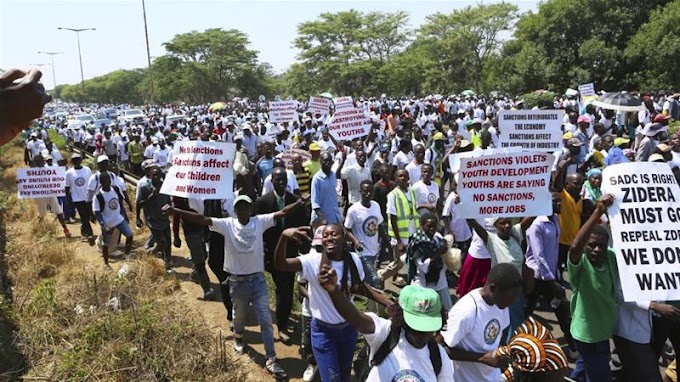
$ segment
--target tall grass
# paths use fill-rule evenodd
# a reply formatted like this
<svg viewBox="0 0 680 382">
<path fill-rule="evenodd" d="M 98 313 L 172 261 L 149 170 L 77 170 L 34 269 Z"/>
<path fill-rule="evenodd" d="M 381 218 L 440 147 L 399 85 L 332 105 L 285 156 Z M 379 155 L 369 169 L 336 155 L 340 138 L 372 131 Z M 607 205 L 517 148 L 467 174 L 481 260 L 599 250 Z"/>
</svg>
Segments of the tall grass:
<svg viewBox="0 0 680 382">
<path fill-rule="evenodd" d="M 215 381 L 219 380 L 246 381 L 253 369 L 248 362 L 225 347 L 224 341 L 209 330 L 211 326 L 186 300 L 186 296 L 180 293 L 178 279 L 166 277 L 162 264 L 150 257 L 128 259 L 129 272 L 121 276 L 101 270 L 99 261 L 88 261 L 87 256 L 99 256 L 87 247 L 81 252 L 81 246 L 56 234 L 59 226 L 49 214 L 41 221 L 37 220 L 33 201 L 18 200 L 12 190 L 13 179 L 7 170 L 18 166 L 22 160 L 15 147 L 2 154 L 0 166 L 6 169 L 2 177 L 2 188 L 11 192 L 0 192 L 0 215 L 6 224 L 7 238 L 5 261 L 9 275 L 13 282 L 13 302 L 0 298 L 0 338 L 7 341 L 0 341 L 0 380 L 30 379 L 64 381 Z"/>
</svg>

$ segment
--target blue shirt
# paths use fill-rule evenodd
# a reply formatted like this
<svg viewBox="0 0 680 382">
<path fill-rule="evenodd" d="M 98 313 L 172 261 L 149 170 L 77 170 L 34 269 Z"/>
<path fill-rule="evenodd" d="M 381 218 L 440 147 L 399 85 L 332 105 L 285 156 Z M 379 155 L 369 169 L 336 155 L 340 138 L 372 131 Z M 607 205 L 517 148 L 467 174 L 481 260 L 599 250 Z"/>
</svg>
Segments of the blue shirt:
<svg viewBox="0 0 680 382">
<path fill-rule="evenodd" d="M 337 181 L 336 174 L 331 171 L 328 175 L 321 170 L 316 173 L 312 179 L 311 186 L 311 197 L 312 209 L 311 220 L 312 222 L 318 218 L 316 209 L 320 209 L 327 223 L 342 223 L 342 216 L 340 212 L 336 189 Z"/>
<path fill-rule="evenodd" d="M 256 167 L 258 173 L 263 181 L 269 176 L 272 174 L 273 170 L 273 158 L 269 158 L 263 157 L 257 162 Z"/>
<path fill-rule="evenodd" d="M 534 271 L 534 278 L 541 280 L 556 280 L 558 273 L 557 267 L 558 263 L 559 243 L 560 231 L 556 215 L 549 216 L 538 216 L 526 232 L 527 245 L 525 265 Z"/>
</svg>

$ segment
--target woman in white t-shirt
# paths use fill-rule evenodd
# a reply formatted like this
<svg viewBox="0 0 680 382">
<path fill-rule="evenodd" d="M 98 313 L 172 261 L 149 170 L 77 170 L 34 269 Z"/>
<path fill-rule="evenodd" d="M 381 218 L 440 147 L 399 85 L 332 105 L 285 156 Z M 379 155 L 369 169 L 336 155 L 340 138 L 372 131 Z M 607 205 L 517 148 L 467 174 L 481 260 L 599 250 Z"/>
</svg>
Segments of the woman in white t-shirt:
<svg viewBox="0 0 680 382">
<path fill-rule="evenodd" d="M 286 244 L 288 240 L 309 240 L 309 227 L 285 229 L 276 248 L 275 261 L 276 270 L 280 272 L 301 272 L 301 277 L 308 281 L 308 292 L 309 306 L 312 317 L 311 328 L 311 336 L 312 348 L 319 370 L 323 382 L 350 380 L 351 366 L 357 339 L 357 332 L 336 310 L 328 294 L 321 286 L 318 280 L 319 272 L 322 266 L 331 266 L 340 276 L 340 289 L 348 296 L 352 293 L 361 294 L 383 305 L 391 305 L 390 300 L 365 284 L 362 264 L 358 256 L 348 250 L 346 235 L 342 225 L 330 224 L 321 228 L 322 252 L 314 252 L 294 258 L 286 258 Z"/>
<path fill-rule="evenodd" d="M 481 239 L 490 254 L 492 267 L 504 263 L 510 263 L 522 275 L 525 267 L 525 260 L 524 251 L 521 246 L 525 236 L 524 232 L 532 223 L 535 217 L 524 218 L 521 222 L 513 226 L 509 218 L 494 218 L 493 223 L 496 232 L 489 232 L 474 219 L 469 219 L 468 222 L 470 226 Z M 521 293 L 514 303 L 509 307 L 510 319 L 510 327 L 509 336 L 520 325 L 524 322 L 525 318 L 524 307 L 524 297 Z"/>
<path fill-rule="evenodd" d="M 408 265 L 408 274 L 411 281 L 412 285 L 434 289 L 439 295 L 443 311 L 443 313 L 447 313 L 453 305 L 451 298 L 445 273 L 446 271 L 442 256 L 449 249 L 444 239 L 438 232 L 439 226 L 439 219 L 433 212 L 427 212 L 420 217 L 420 229 L 411 236 L 406 252 L 409 260 Z"/>
</svg>

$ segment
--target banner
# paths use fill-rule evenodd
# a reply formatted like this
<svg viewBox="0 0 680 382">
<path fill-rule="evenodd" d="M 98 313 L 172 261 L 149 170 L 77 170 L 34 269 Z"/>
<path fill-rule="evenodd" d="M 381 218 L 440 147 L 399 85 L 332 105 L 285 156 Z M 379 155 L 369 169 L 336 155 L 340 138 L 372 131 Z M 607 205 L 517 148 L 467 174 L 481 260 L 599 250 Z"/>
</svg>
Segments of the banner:
<svg viewBox="0 0 680 382">
<path fill-rule="evenodd" d="M 510 147 L 502 149 L 493 148 L 476 150 L 467 152 L 457 153 L 453 153 L 449 155 L 449 165 L 452 173 L 458 173 L 460 169 L 460 160 L 463 158 L 474 158 L 483 156 L 487 155 L 512 153 L 524 151 L 521 147 Z"/>
<path fill-rule="evenodd" d="M 172 165 L 168 170 L 160 192 L 167 195 L 199 199 L 233 199 L 233 163 L 235 156 L 235 143 L 193 141 L 179 141 L 174 144 Z"/>
<path fill-rule="evenodd" d="M 505 110 L 500 110 L 498 117 L 499 128 L 501 133 L 499 137 L 500 148 L 505 148 L 513 146 L 519 146 L 527 150 L 549 152 L 557 151 L 561 149 L 562 132 L 561 128 L 564 112 L 563 110 L 519 110 L 515 111 Z"/>
<path fill-rule="evenodd" d="M 331 100 L 326 98 L 320 97 L 310 97 L 310 98 L 307 110 L 311 112 L 313 116 L 318 113 L 322 115 L 328 115 L 330 108 L 331 104 Z"/>
<path fill-rule="evenodd" d="M 30 199 L 50 197 L 60 197 L 65 196 L 65 167 L 35 167 L 33 168 L 21 168 L 17 169 L 16 179 L 17 183 L 17 195 L 19 199 Z"/>
<path fill-rule="evenodd" d="M 311 159 L 311 154 L 309 151 L 298 149 L 290 149 L 277 155 L 277 157 L 283 159 L 288 169 L 292 169 L 292 157 L 296 154 L 300 154 L 303 164 L 306 160 Z"/>
<path fill-rule="evenodd" d="M 352 109 L 354 108 L 354 104 L 351 96 L 346 96 L 344 97 L 339 97 L 334 100 L 335 110 L 336 112 L 340 110 Z"/>
<path fill-rule="evenodd" d="M 519 152 L 515 153 L 488 155 L 476 158 L 461 158 L 460 170 L 457 190 L 461 201 L 459 205 L 460 218 L 513 217 L 552 215 L 551 195 L 548 187 L 554 157 L 550 154 L 539 152 Z"/>
<path fill-rule="evenodd" d="M 298 102 L 294 100 L 290 101 L 274 101 L 269 103 L 269 122 L 273 123 L 277 123 L 292 122 L 298 120 L 298 114 L 297 110 Z"/>
<path fill-rule="evenodd" d="M 361 108 L 352 108 L 350 109 L 344 109 L 340 111 L 336 111 L 333 115 L 328 125 L 329 134 L 332 134 L 335 139 L 340 141 L 349 140 L 367 135 L 372 125 L 372 121 Z"/>
<path fill-rule="evenodd" d="M 615 251 L 623 294 L 625 302 L 646 301 L 668 301 L 680 299 L 680 272 L 678 272 L 680 261 L 680 205 L 680 189 L 668 163 L 637 162 L 619 164 L 605 168 L 603 172 L 602 192 L 615 195 L 615 201 L 608 211 L 610 221 L 613 247 Z"/>
<path fill-rule="evenodd" d="M 593 83 L 589 83 L 585 84 L 581 84 L 578 88 L 581 98 L 594 96 L 596 95 L 594 85 Z"/>
</svg>

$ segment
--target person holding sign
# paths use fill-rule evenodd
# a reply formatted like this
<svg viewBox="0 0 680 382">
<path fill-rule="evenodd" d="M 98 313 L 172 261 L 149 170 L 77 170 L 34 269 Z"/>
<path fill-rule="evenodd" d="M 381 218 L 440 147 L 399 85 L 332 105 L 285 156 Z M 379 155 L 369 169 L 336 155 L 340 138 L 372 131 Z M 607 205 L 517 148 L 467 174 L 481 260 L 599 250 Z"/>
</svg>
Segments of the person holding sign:
<svg viewBox="0 0 680 382">
<path fill-rule="evenodd" d="M 490 232 L 485 229 L 474 219 L 468 219 L 468 224 L 480 238 L 491 256 L 492 267 L 498 264 L 505 263 L 512 264 L 520 274 L 526 273 L 524 262 L 524 252 L 522 249 L 522 242 L 524 239 L 524 232 L 534 221 L 535 217 L 528 217 L 523 219 L 520 223 L 513 226 L 509 218 L 499 218 L 493 219 L 493 224 L 496 232 Z M 510 319 L 510 328 L 509 335 L 525 320 L 524 309 L 524 297 L 521 293 L 512 305 L 509 306 Z"/>
<path fill-rule="evenodd" d="M 41 222 L 48 210 L 48 206 L 51 212 L 55 214 L 61 226 L 62 226 L 65 237 L 70 238 L 72 236 L 66 225 L 62 208 L 56 196 L 48 196 L 48 197 L 35 198 L 38 214 L 38 218 Z M 38 153 L 32 160 L 32 167 L 37 168 L 41 168 L 45 167 L 45 159 Z"/>
<path fill-rule="evenodd" d="M 264 275 L 264 249 L 263 236 L 265 231 L 275 225 L 277 221 L 289 215 L 303 203 L 299 200 L 274 213 L 251 216 L 253 209 L 253 200 L 248 195 L 240 195 L 234 199 L 233 205 L 236 217 L 220 218 L 211 218 L 198 213 L 177 209 L 168 205 L 163 206 L 163 212 L 168 215 L 177 214 L 183 219 L 196 224 L 209 227 L 211 231 L 224 235 L 224 271 L 230 274 L 229 278 L 230 294 L 234 307 L 234 347 L 237 352 L 243 354 L 245 350 L 243 334 L 245 328 L 246 310 L 251 303 L 261 329 L 267 359 L 266 370 L 277 379 L 287 379 L 287 372 L 277 363 L 274 342 L 272 319 L 269 304 L 268 290 Z"/>
<path fill-rule="evenodd" d="M 610 356 L 609 340 L 612 336 L 616 327 L 617 317 L 616 289 L 618 281 L 618 271 L 615 253 L 608 247 L 609 234 L 605 228 L 598 224 L 600 218 L 614 202 L 614 195 L 608 194 L 598 200 L 595 210 L 578 231 L 569 250 L 568 267 L 569 280 L 573 288 L 571 305 L 572 321 L 570 330 L 575 342 L 579 355 L 570 377 L 580 382 L 605 382 L 612 381 L 612 373 L 609 366 Z"/>
</svg>

